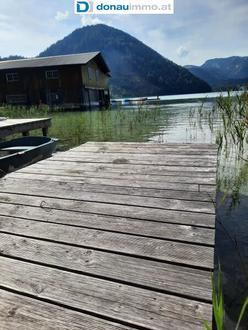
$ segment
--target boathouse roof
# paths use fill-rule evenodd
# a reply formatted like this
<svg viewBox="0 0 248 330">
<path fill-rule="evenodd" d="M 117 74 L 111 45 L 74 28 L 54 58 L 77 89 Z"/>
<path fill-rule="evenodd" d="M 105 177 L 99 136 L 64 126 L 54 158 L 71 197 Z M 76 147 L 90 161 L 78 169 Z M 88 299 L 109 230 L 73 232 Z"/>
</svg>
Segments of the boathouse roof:
<svg viewBox="0 0 248 330">
<path fill-rule="evenodd" d="M 55 66 L 78 65 L 82 65 L 86 64 L 93 59 L 96 58 L 99 63 L 103 69 L 104 72 L 108 73 L 110 70 L 107 65 L 100 51 L 96 52 L 92 52 L 76 54 L 64 55 L 44 57 L 40 57 L 25 59 L 21 59 L 8 61 L 4 61 L 0 62 L 0 70 L 16 69 L 27 68 L 31 68 L 46 67 Z"/>
</svg>

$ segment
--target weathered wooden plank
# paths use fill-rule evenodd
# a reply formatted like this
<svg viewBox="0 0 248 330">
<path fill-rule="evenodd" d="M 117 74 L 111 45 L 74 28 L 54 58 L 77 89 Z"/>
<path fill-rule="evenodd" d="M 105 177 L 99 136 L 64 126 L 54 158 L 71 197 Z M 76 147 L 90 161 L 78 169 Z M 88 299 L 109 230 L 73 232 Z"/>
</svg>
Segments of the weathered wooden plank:
<svg viewBox="0 0 248 330">
<path fill-rule="evenodd" d="M 164 292 L 186 296 L 193 299 L 207 301 L 211 302 L 211 279 L 210 272 L 171 264 L 166 264 L 149 260 L 121 255 L 89 249 L 81 248 L 55 243 L 45 242 L 41 240 L 26 238 L 0 233 L 0 251 L 1 255 L 25 259 L 35 262 L 56 266 L 75 271 L 79 271 L 94 276 L 99 276 L 111 280 L 118 281 L 144 287 L 151 290 L 157 290 Z"/>
<path fill-rule="evenodd" d="M 94 278 L 84 275 L 80 275 L 36 265 L 0 257 L 1 277 L 1 282 L 2 286 L 21 291 L 37 297 L 40 297 L 79 309 L 83 311 L 91 312 L 120 321 L 154 330 L 169 328 L 172 329 L 202 329 L 202 324 L 203 320 L 211 320 L 212 316 L 211 305 L 187 299 L 159 293 L 122 284 Z"/>
<path fill-rule="evenodd" d="M 216 167 L 216 157 L 211 158 L 207 159 L 202 159 L 198 157 L 195 159 L 190 159 L 182 157 L 168 157 L 164 156 L 156 157 L 153 156 L 149 157 L 142 155 L 141 154 L 139 158 L 136 154 L 128 154 L 124 156 L 121 154 L 100 154 L 88 153 L 80 154 L 75 152 L 70 154 L 56 153 L 51 159 L 51 161 L 76 161 L 84 163 L 92 162 L 97 163 L 101 162 L 102 163 L 136 164 L 147 165 L 158 165 L 183 166 L 208 167 Z"/>
<path fill-rule="evenodd" d="M 152 221 L 144 220 L 138 220 L 126 218 L 83 213 L 70 211 L 58 210 L 52 210 L 52 212 L 47 212 L 47 210 L 39 207 L 19 206 L 8 204 L 1 204 L 0 219 L 7 219 L 11 214 L 11 217 L 43 221 L 92 229 L 97 229 L 122 233 L 135 234 L 141 236 L 145 236 L 166 239 L 172 239 L 176 241 L 182 241 L 192 243 L 197 243 L 205 245 L 214 245 L 214 231 L 213 229 L 174 224 L 170 224 L 163 222 L 156 223 Z"/>
<path fill-rule="evenodd" d="M 136 147 L 151 148 L 157 147 L 162 148 L 174 148 L 181 149 L 179 148 L 189 149 L 201 149 L 199 150 L 206 149 L 210 149 L 217 150 L 217 145 L 210 143 L 164 143 L 144 142 L 114 142 L 108 141 L 110 142 L 104 142 L 90 141 L 86 143 L 81 145 L 82 147 L 87 146 L 100 146 L 100 147 L 104 146 L 108 147 L 110 146 L 114 146 L 118 144 L 118 146 L 123 148 L 126 147 L 131 147 L 138 148 Z"/>
<path fill-rule="evenodd" d="M 46 239 L 78 246 L 100 249 L 107 251 L 149 258 L 156 260 L 165 261 L 210 269 L 213 269 L 213 248 L 199 245 L 196 247 L 195 245 L 173 241 L 169 241 L 147 237 L 105 231 L 93 229 L 89 229 L 80 227 L 76 227 L 47 223 L 46 224 L 36 221 L 13 218 L 9 218 L 0 216 L 0 231 L 3 232 L 29 236 L 29 237 Z"/>
<path fill-rule="evenodd" d="M 104 178 L 115 179 L 115 178 L 119 179 L 144 181 L 157 182 L 162 182 L 166 183 L 171 182 L 175 183 L 206 184 L 210 185 L 211 184 L 216 185 L 216 178 L 214 175 L 212 178 L 208 177 L 203 177 L 205 176 L 195 178 L 190 176 L 189 177 L 183 176 L 166 176 L 143 174 L 129 174 L 124 171 L 120 172 L 94 171 L 89 171 L 82 169 L 76 169 L 70 168 L 72 169 L 48 168 L 32 168 L 27 167 L 15 173 L 20 176 L 24 174 L 40 174 L 56 176 L 57 175 L 86 178 Z"/>
<path fill-rule="evenodd" d="M 71 166 L 90 170 L 89 171 L 94 169 L 99 171 L 103 170 L 114 171 L 118 172 L 121 171 L 130 171 L 130 173 L 140 173 L 158 175 L 175 175 L 175 173 L 181 173 L 182 176 L 187 175 L 193 176 L 196 175 L 216 175 L 216 168 L 209 168 L 207 167 L 203 168 L 191 167 L 189 166 L 185 167 L 179 166 L 181 167 L 175 166 L 159 165 L 155 166 L 155 165 L 124 164 L 100 163 L 82 163 L 74 161 L 69 162 L 71 163 L 61 161 L 60 163 L 62 168 L 67 168 Z M 50 161 L 52 160 L 50 158 L 30 166 L 35 167 L 35 166 L 39 167 L 42 166 L 54 167 L 58 167 L 58 163 Z"/>
<path fill-rule="evenodd" d="M 98 178 L 67 176 L 60 176 L 32 174 L 24 173 L 20 174 L 16 173 L 12 173 L 7 177 L 14 178 L 21 177 L 29 180 L 33 180 L 35 176 L 36 180 L 45 180 L 53 182 L 72 182 L 84 184 L 112 185 L 117 186 L 137 187 L 144 188 L 162 189 L 169 190 L 176 190 L 196 192 L 202 191 L 203 192 L 215 192 L 216 186 L 212 184 L 182 183 L 166 182 L 147 181 L 139 180 L 135 180 L 115 179 L 96 177 Z"/>
<path fill-rule="evenodd" d="M 86 202 L 71 200 L 54 198 L 50 198 L 38 196 L 24 195 L 12 193 L 0 193 L 0 203 L 15 204 L 17 208 L 20 205 L 24 205 L 40 207 L 48 211 L 55 209 L 65 210 L 86 213 L 90 213 L 138 219 L 183 224 L 187 225 L 200 226 L 214 228 L 215 226 L 215 215 L 192 212 L 186 212 L 175 210 L 167 210 L 144 207 L 126 206 L 127 205 L 110 204 L 91 202 Z"/>
<path fill-rule="evenodd" d="M 0 129 L 7 127 L 9 128 L 18 125 L 24 125 L 28 123 L 32 124 L 36 124 L 42 122 L 50 121 L 52 119 L 50 118 L 28 118 L 10 119 L 8 117 L 8 119 L 1 121 L 0 125 Z"/>
<path fill-rule="evenodd" d="M 84 152 L 84 151 L 96 153 L 136 153 L 148 155 L 146 154 L 151 154 L 176 155 L 174 154 L 181 155 L 195 155 L 202 156 L 206 157 L 208 155 L 212 155 L 217 156 L 217 149 L 200 149 L 193 148 L 193 149 L 177 147 L 169 147 L 165 146 L 161 147 L 157 144 L 156 144 L 151 148 L 136 146 L 130 146 L 128 145 L 119 147 L 119 144 L 111 145 L 104 145 L 94 146 L 86 144 L 78 146 L 68 151 L 69 152 L 73 151 L 74 152 Z"/>
<path fill-rule="evenodd" d="M 101 152 L 97 153 L 88 151 L 87 150 L 75 151 L 72 149 L 68 151 L 63 155 L 81 158 L 84 157 L 95 157 L 98 155 L 106 159 L 111 159 L 115 160 L 117 158 L 123 158 L 129 160 L 141 160 L 146 161 L 151 158 L 154 162 L 159 161 L 157 162 L 165 161 L 165 162 L 170 160 L 171 162 L 184 161 L 187 163 L 194 163 L 198 161 L 201 163 L 201 158 L 209 163 L 216 163 L 216 155 L 201 155 L 203 156 L 195 155 L 185 155 L 171 154 L 167 156 L 166 153 L 162 154 L 132 153 L 125 152 L 117 153 L 109 153 Z M 60 152 L 55 155 L 58 156 L 62 156 L 63 153 Z"/>
<path fill-rule="evenodd" d="M 160 150 L 160 152 L 152 153 L 153 149 L 149 149 L 150 152 L 143 152 L 143 149 L 139 150 L 129 149 L 121 149 L 121 151 L 117 149 L 112 151 L 111 149 L 106 152 L 104 147 L 96 149 L 98 150 L 93 151 L 89 148 L 71 149 L 67 151 L 67 155 L 82 156 L 86 156 L 98 154 L 98 155 L 102 156 L 125 157 L 123 158 L 130 157 L 131 159 L 135 158 L 139 159 L 141 156 L 146 158 L 148 157 L 160 160 L 163 157 L 168 157 L 174 160 L 182 159 L 185 160 L 190 161 L 190 160 L 194 161 L 199 159 L 212 160 L 216 159 L 216 153 L 211 153 L 211 151 L 208 153 L 202 153 L 198 152 L 198 154 L 185 152 L 184 154 L 175 152 L 168 152 Z"/>
<path fill-rule="evenodd" d="M 115 166 L 110 164 L 100 165 L 92 163 L 91 165 L 74 162 L 76 163 L 61 162 L 58 168 L 57 162 L 50 162 L 49 159 L 34 164 L 20 170 L 17 172 L 22 172 L 29 173 L 29 170 L 34 171 L 52 170 L 51 171 L 57 170 L 61 172 L 71 170 L 71 174 L 75 174 L 87 171 L 89 172 L 104 173 L 114 173 L 119 174 L 124 173 L 130 175 L 149 175 L 153 177 L 157 177 L 157 176 L 166 178 L 170 177 L 197 178 L 197 179 L 204 178 L 216 179 L 216 172 L 206 172 L 190 171 L 186 172 L 180 171 L 167 171 L 163 166 L 161 170 L 158 166 L 158 170 L 153 166 L 141 166 L 137 165 L 129 166 L 121 165 L 123 166 Z"/>
<path fill-rule="evenodd" d="M 179 172 L 181 167 L 182 171 L 187 171 L 187 167 L 189 171 L 194 171 L 194 170 L 202 172 L 204 167 L 207 172 L 213 172 L 216 168 L 216 164 L 212 162 L 205 162 L 205 167 L 203 160 L 195 162 L 180 161 L 176 162 L 170 162 L 170 160 L 162 161 L 157 161 L 152 160 L 150 161 L 142 159 L 140 160 L 128 160 L 125 158 L 116 158 L 108 159 L 101 157 L 102 158 L 89 157 L 69 156 L 62 156 L 58 154 L 49 159 L 52 162 L 64 162 L 75 163 L 73 162 L 81 163 L 81 166 L 85 166 L 83 164 L 111 164 L 115 164 L 115 162 L 119 164 L 130 164 L 130 166 L 135 165 L 139 165 L 164 166 L 168 166 L 175 169 Z"/>
<path fill-rule="evenodd" d="M 182 176 L 207 175 L 216 175 L 216 167 L 206 167 L 184 166 L 178 166 L 156 165 L 152 165 L 148 164 L 144 165 L 136 164 L 126 164 L 100 163 L 85 163 L 74 161 L 61 161 L 58 166 L 58 162 L 53 162 L 51 157 L 50 158 L 30 166 L 35 167 L 41 167 L 57 168 L 59 167 L 64 168 L 79 168 L 91 170 L 95 168 L 97 170 L 102 170 L 107 169 L 113 171 L 125 171 L 129 170 L 132 173 L 137 173 L 135 172 L 157 175 L 155 174 L 164 175 L 175 175 L 175 172 Z"/>
<path fill-rule="evenodd" d="M 51 126 L 51 118 L 39 118 L 35 119 L 8 119 L 0 122 L 0 138 L 6 137 L 6 136 L 18 133 L 28 132 L 29 131 L 41 128 L 47 128 Z"/>
<path fill-rule="evenodd" d="M 78 196 L 77 195 L 76 200 L 92 202 L 96 202 L 116 204 L 122 205 L 141 206 L 145 205 L 147 207 L 162 209 L 175 210 L 205 213 L 215 214 L 215 205 L 211 202 L 191 201 L 183 200 L 179 200 L 160 198 L 146 197 L 123 195 L 119 195 L 108 193 L 100 193 L 79 191 Z M 52 189 L 52 193 L 44 192 L 44 197 L 50 196 L 51 197 L 58 197 L 56 189 Z M 65 195 L 67 199 L 71 198 L 71 190 L 67 192 L 66 187 L 63 190 L 63 198 Z M 23 193 L 23 188 L 20 184 L 16 191 L 13 187 L 8 188 L 15 192 Z M 70 180 L 70 177 L 56 177 L 57 181 L 62 182 L 67 179 Z M 50 181 L 52 176 L 44 176 L 44 181 Z M 31 179 L 37 176 L 31 175 L 30 174 L 30 179 Z M 29 174 L 21 174 L 25 177 L 29 176 Z M 41 197 L 42 195 L 39 189 L 38 193 Z M 3 190 L 8 191 L 7 187 Z M 28 192 L 29 194 L 33 194 L 33 192 Z M 40 184 L 44 184 L 44 182 L 40 182 Z M 37 179 L 40 179 L 39 175 Z M 61 183 L 61 189 L 63 186 Z M 76 182 L 81 182 L 80 180 Z"/>
<path fill-rule="evenodd" d="M 125 186 L 102 185 L 96 184 L 90 184 L 74 182 L 53 181 L 53 183 L 46 186 L 46 194 L 52 189 L 55 198 L 55 196 L 64 198 L 64 194 L 61 188 L 65 189 L 67 198 L 71 198 L 77 200 L 79 197 L 81 192 L 89 192 L 108 193 L 133 196 L 144 196 L 148 197 L 173 199 L 193 201 L 202 201 L 209 202 L 215 200 L 215 193 L 188 191 L 147 188 L 140 188 Z M 3 178 L 0 182 L 0 191 L 5 192 L 14 192 L 19 193 L 28 192 L 28 194 L 40 195 L 40 186 L 43 182 L 43 180 L 37 180 L 37 177 L 31 180 L 23 179 L 22 175 L 14 176 L 12 174 L 8 176 L 7 181 Z M 69 196 L 67 193 L 69 189 Z M 20 186 L 22 190 L 20 192 Z"/>
<path fill-rule="evenodd" d="M 0 290 L 0 320 L 1 330 L 33 330 L 37 329 L 48 330 L 87 330 L 91 329 L 98 330 L 132 330 L 133 328 L 88 315 L 41 301 L 3 290 Z"/>
</svg>

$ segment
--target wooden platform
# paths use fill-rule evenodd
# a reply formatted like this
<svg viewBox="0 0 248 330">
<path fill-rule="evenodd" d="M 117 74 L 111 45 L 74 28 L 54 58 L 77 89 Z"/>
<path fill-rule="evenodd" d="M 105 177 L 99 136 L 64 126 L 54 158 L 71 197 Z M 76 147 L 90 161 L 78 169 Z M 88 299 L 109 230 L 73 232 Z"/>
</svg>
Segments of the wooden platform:
<svg viewBox="0 0 248 330">
<path fill-rule="evenodd" d="M 12 119 L 0 120 L 0 138 L 3 138 L 10 135 L 18 133 L 22 133 L 25 136 L 29 135 L 30 131 L 38 129 L 42 129 L 43 135 L 46 136 L 48 131 L 48 129 L 51 125 L 51 118 L 38 118 L 36 119 Z"/>
<path fill-rule="evenodd" d="M 121 330 L 203 329 L 203 321 L 207 320 L 211 325 L 212 317 L 210 272 L 213 268 L 215 225 L 215 196 L 217 149 L 212 145 L 198 145 L 123 143 L 97 143 L 91 142 L 55 156 L 5 177 L 0 182 L 0 320 L 1 330 L 67 329 L 72 330 Z"/>
</svg>

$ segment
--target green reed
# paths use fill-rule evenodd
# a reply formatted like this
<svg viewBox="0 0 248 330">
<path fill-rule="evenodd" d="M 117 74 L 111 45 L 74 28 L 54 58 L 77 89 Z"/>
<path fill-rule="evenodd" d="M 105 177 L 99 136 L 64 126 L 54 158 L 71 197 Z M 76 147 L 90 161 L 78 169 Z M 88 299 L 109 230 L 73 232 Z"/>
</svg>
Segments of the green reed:
<svg viewBox="0 0 248 330">
<path fill-rule="evenodd" d="M 211 111 L 204 111 L 204 102 L 200 105 L 198 109 L 191 109 L 189 116 L 189 121 L 191 130 L 196 129 L 204 130 L 204 125 L 207 124 L 218 147 L 219 153 L 218 175 L 217 180 L 219 189 L 224 192 L 224 196 L 228 195 L 232 195 L 234 204 L 238 203 L 240 192 L 241 194 L 243 189 L 247 190 L 248 182 L 248 166 L 247 168 L 248 158 L 248 92 L 234 95 L 229 92 L 227 97 L 221 96 L 216 99 Z"/>
<path fill-rule="evenodd" d="M 217 330 L 224 330 L 225 316 L 224 300 L 223 296 L 222 279 L 223 275 L 219 266 L 219 269 L 217 275 L 217 279 L 215 282 L 213 274 L 212 276 L 212 293 L 213 313 L 214 321 Z M 241 309 L 239 314 L 237 323 L 234 330 L 238 330 L 242 321 L 248 310 L 248 297 L 247 297 L 244 302 Z M 213 330 L 210 326 L 207 321 L 204 321 L 204 326 L 205 330 Z"/>
<path fill-rule="evenodd" d="M 240 95 L 238 94 L 233 97 L 229 92 L 228 97 L 221 96 L 216 100 L 216 104 L 212 112 L 212 120 L 221 120 L 222 126 L 218 133 L 220 135 L 222 135 L 222 146 L 224 145 L 227 149 L 230 142 L 236 145 L 240 153 L 243 153 L 245 144 L 248 142 L 248 92 L 245 92 Z"/>
<path fill-rule="evenodd" d="M 145 106 L 141 106 L 137 108 L 125 109 L 109 109 L 98 111 L 65 112 L 58 108 L 51 109 L 47 107 L 33 107 L 29 108 L 23 107 L 13 107 L 9 106 L 0 108 L 0 116 L 11 118 L 29 118 L 52 117 L 52 126 L 49 130 L 49 136 L 59 138 L 59 150 L 65 150 L 86 142 L 90 140 L 95 141 L 141 141 L 148 141 L 150 135 L 155 131 L 160 124 L 159 119 L 161 115 L 161 110 L 157 107 L 149 108 Z M 38 130 L 31 133 L 35 135 L 40 135 L 42 131 Z"/>
</svg>

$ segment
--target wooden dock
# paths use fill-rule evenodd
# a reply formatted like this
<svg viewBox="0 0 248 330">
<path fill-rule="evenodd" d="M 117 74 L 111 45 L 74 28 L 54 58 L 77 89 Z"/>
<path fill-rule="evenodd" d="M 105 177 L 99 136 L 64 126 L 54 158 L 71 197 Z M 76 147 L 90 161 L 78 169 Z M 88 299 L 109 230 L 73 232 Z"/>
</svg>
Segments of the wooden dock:
<svg viewBox="0 0 248 330">
<path fill-rule="evenodd" d="M 48 132 L 48 129 L 51 125 L 51 118 L 38 118 L 34 119 L 12 119 L 0 120 L 0 138 L 3 138 L 7 136 L 19 133 L 22 133 L 23 136 L 28 136 L 32 130 L 41 129 L 44 136 L 46 136 Z"/>
<path fill-rule="evenodd" d="M 203 321 L 212 322 L 211 288 L 211 273 L 213 266 L 215 227 L 215 204 L 217 149 L 213 145 L 122 143 L 104 143 L 90 142 L 63 153 L 57 153 L 52 157 L 0 179 L 0 330 L 66 329 L 71 330 L 126 330 L 203 329 Z"/>
</svg>

